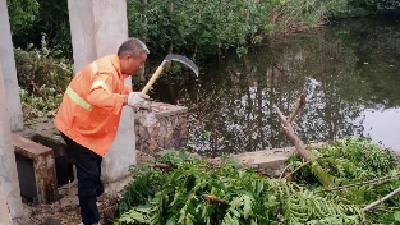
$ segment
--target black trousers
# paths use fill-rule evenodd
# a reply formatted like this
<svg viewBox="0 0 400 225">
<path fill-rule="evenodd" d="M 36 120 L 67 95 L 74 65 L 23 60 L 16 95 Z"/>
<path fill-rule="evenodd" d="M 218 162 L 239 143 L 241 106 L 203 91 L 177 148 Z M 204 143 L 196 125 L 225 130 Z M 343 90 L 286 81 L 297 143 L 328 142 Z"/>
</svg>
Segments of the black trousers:
<svg viewBox="0 0 400 225">
<path fill-rule="evenodd" d="M 104 192 L 104 186 L 100 179 L 101 173 L 101 167 L 102 157 L 98 155 L 94 152 L 83 146 L 75 142 L 71 139 L 61 132 L 61 135 L 64 139 L 67 146 L 68 154 L 73 158 L 77 171 L 78 187 L 78 191 L 79 205 L 81 209 L 81 213 L 82 221 L 84 225 L 90 225 L 97 224 L 100 220 L 100 215 L 96 204 L 97 198 L 101 196 Z"/>
</svg>

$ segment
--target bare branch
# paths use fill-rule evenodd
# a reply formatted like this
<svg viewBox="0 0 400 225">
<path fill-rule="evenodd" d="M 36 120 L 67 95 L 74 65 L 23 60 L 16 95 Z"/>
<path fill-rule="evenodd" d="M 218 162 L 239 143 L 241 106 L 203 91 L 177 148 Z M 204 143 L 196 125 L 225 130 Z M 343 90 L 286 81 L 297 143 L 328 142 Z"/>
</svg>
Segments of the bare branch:
<svg viewBox="0 0 400 225">
<path fill-rule="evenodd" d="M 284 129 L 283 130 L 284 134 L 288 137 L 295 146 L 297 153 L 304 158 L 305 161 L 309 161 L 311 154 L 309 151 L 307 151 L 304 144 L 299 137 L 295 134 L 294 130 L 291 125 L 292 121 L 295 117 L 300 111 L 300 108 L 304 106 L 305 98 L 306 94 L 302 93 L 296 102 L 296 106 L 294 111 L 293 112 L 290 117 L 292 120 L 285 119 L 287 118 L 281 113 L 280 109 L 276 106 L 275 107 L 277 113 L 281 121 L 284 125 Z"/>
<path fill-rule="evenodd" d="M 213 201 L 221 203 L 226 204 L 226 202 L 220 198 L 219 198 L 215 196 L 205 196 L 207 199 L 207 206 L 208 208 L 212 200 Z"/>
<path fill-rule="evenodd" d="M 282 177 L 285 172 L 291 165 L 290 163 L 289 165 L 287 165 L 281 173 L 281 174 L 279 178 L 280 179 L 282 179 Z"/>
<path fill-rule="evenodd" d="M 381 180 L 384 180 L 386 180 L 383 182 L 375 185 L 374 186 L 373 188 L 375 188 L 379 186 L 387 183 L 391 181 L 389 180 L 391 179 L 387 180 L 384 179 L 386 179 L 393 176 L 399 176 L 400 174 L 400 173 L 398 173 L 394 175 L 389 175 L 379 178 L 374 179 L 367 181 L 353 184 L 343 185 L 345 186 L 329 189 L 327 189 L 327 191 L 334 190 L 338 190 L 345 189 L 353 187 L 360 185 L 364 185 L 374 183 Z M 313 193 L 317 193 L 321 191 L 316 191 Z M 398 177 L 396 178 L 400 178 L 400 177 Z"/>
<path fill-rule="evenodd" d="M 155 167 L 157 167 L 163 169 L 169 170 L 173 170 L 175 168 L 173 166 L 166 164 L 153 164 L 150 166 Z"/>
<path fill-rule="evenodd" d="M 391 180 L 388 180 L 381 182 L 377 184 L 374 184 L 372 188 L 373 189 L 377 188 L 383 185 L 391 182 Z"/>
<path fill-rule="evenodd" d="M 276 105 L 275 108 L 279 117 L 282 122 L 286 121 L 286 118 L 281 112 L 280 110 Z"/>
<path fill-rule="evenodd" d="M 400 188 L 397 188 L 397 189 L 390 193 L 386 196 L 380 199 L 365 207 L 363 209 L 364 212 L 368 212 L 372 210 L 375 207 L 385 201 L 391 198 L 396 194 L 400 192 Z"/>
<path fill-rule="evenodd" d="M 45 101 L 47 101 L 47 99 L 46 95 L 41 92 L 39 87 L 38 86 L 34 81 L 35 80 L 35 76 L 37 69 L 38 62 L 40 58 L 39 54 L 38 56 L 37 54 L 33 70 L 32 71 L 32 77 L 30 81 L 33 87 L 33 90 L 39 94 L 43 99 Z"/>
<path fill-rule="evenodd" d="M 296 102 L 296 104 L 295 108 L 293 112 L 290 116 L 289 119 L 289 123 L 291 123 L 300 112 L 303 107 L 305 104 L 305 98 L 307 94 L 303 92 L 299 97 Z"/>
<path fill-rule="evenodd" d="M 304 106 L 305 102 L 305 98 L 307 94 L 304 91 L 297 99 L 295 108 L 289 119 L 286 119 L 286 118 L 281 112 L 277 106 L 275 106 L 276 111 L 281 121 L 284 125 L 283 132 L 285 136 L 289 138 L 294 145 L 297 153 L 306 161 L 308 161 L 311 157 L 311 152 L 307 151 L 303 142 L 295 133 L 293 128 L 291 125 L 291 123 L 300 111 L 300 109 Z M 321 183 L 328 187 L 330 187 L 329 183 L 324 179 L 322 177 L 317 177 L 320 179 Z M 320 171 L 323 171 L 322 167 L 318 165 L 317 169 Z M 285 179 L 290 180 L 289 176 Z"/>
<path fill-rule="evenodd" d="M 394 213 L 394 211 L 388 210 L 377 208 L 376 207 L 375 211 L 380 211 L 388 213 Z"/>
<path fill-rule="evenodd" d="M 308 165 L 308 162 L 307 162 L 303 164 L 298 167 L 292 172 L 289 174 L 285 176 L 286 181 L 290 182 L 291 180 L 292 175 L 300 169 L 306 165 Z"/>
</svg>

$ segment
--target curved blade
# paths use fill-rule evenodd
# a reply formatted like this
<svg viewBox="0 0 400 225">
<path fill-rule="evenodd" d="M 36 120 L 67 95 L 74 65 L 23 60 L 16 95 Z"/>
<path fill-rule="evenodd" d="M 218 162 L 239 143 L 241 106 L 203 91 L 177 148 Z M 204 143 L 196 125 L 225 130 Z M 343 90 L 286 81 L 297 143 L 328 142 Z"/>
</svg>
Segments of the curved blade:
<svg viewBox="0 0 400 225">
<path fill-rule="evenodd" d="M 178 61 L 184 64 L 185 64 L 190 67 L 197 76 L 198 76 L 198 68 L 193 62 L 193 61 L 184 56 L 180 55 L 177 55 L 171 54 L 166 56 L 165 60 L 171 60 Z"/>
</svg>

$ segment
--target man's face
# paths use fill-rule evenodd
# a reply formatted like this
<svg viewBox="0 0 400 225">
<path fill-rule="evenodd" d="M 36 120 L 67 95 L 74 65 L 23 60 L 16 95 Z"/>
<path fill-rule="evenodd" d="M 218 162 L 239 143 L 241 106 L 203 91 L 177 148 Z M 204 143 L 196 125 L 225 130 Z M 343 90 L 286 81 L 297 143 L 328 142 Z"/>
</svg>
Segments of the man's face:
<svg viewBox="0 0 400 225">
<path fill-rule="evenodd" d="M 121 69 L 121 73 L 132 75 L 136 74 L 139 70 L 143 68 L 144 64 L 147 59 L 147 54 L 146 52 L 142 52 L 139 56 L 135 57 L 131 55 L 126 56 L 123 60 L 124 61 L 122 64 Z"/>
</svg>

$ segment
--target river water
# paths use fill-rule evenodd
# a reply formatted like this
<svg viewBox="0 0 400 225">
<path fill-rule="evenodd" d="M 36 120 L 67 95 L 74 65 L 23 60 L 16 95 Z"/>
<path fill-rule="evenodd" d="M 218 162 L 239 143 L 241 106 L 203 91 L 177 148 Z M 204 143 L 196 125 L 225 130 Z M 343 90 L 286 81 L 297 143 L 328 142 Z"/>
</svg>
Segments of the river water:
<svg viewBox="0 0 400 225">
<path fill-rule="evenodd" d="M 170 94 L 159 96 L 157 100 L 189 106 L 189 147 L 201 154 L 214 157 L 226 154 L 236 154 L 240 152 L 265 150 L 293 145 L 280 132 L 281 124 L 273 106 L 278 106 L 285 115 L 290 115 L 295 105 L 295 100 L 301 92 L 307 90 L 308 94 L 304 109 L 292 124 L 295 130 L 304 143 L 326 141 L 353 136 L 370 137 L 374 143 L 400 151 L 400 76 L 400 20 L 353 19 L 333 23 L 326 27 L 309 32 L 283 38 L 277 43 L 251 48 L 245 57 L 239 57 L 233 53 L 225 55 L 219 61 L 213 60 L 201 68 L 197 82 L 195 75 L 184 74 L 174 79 L 168 77 L 168 85 L 162 87 L 172 90 Z"/>
</svg>

